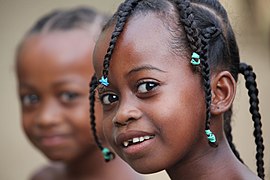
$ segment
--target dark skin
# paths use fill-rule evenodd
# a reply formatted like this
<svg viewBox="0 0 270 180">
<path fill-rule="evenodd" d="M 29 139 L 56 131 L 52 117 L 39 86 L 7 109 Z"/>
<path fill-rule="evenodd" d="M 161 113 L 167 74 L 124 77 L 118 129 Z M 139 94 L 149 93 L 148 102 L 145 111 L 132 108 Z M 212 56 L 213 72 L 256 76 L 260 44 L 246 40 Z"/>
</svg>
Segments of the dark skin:
<svg viewBox="0 0 270 180">
<path fill-rule="evenodd" d="M 232 104 L 236 89 L 236 84 L 229 71 L 221 71 L 213 73 L 211 79 L 212 95 L 213 93 L 211 108 L 211 129 L 217 137 L 219 145 L 216 149 L 209 146 L 204 130 L 205 126 L 205 109 L 204 92 L 201 82 L 201 75 L 192 71 L 186 52 L 182 52 L 182 56 L 177 56 L 169 45 L 170 34 L 160 19 L 152 13 L 143 16 L 137 15 L 130 18 L 118 40 L 111 61 L 109 71 L 109 86 L 100 88 L 99 93 L 103 107 L 103 123 L 105 136 L 118 155 L 128 163 L 132 168 L 141 173 L 152 173 L 165 169 L 172 179 L 258 179 L 255 175 L 236 159 L 228 144 L 223 131 L 223 113 L 227 111 Z M 94 53 L 94 68 L 99 79 L 102 75 L 103 59 L 113 31 L 113 25 L 102 33 L 96 45 Z M 146 136 L 151 136 L 140 143 L 124 146 L 126 141 L 140 138 Z"/>
<path fill-rule="evenodd" d="M 120 179 L 124 177 L 126 179 L 139 179 L 141 178 L 118 157 L 110 163 L 105 162 L 100 151 L 97 147 L 91 133 L 89 121 L 89 106 L 88 95 L 89 89 L 88 84 L 93 71 L 91 59 L 95 42 L 90 40 L 88 31 L 76 29 L 64 32 L 58 31 L 33 35 L 27 38 L 24 42 L 18 54 L 17 66 L 18 80 L 19 83 L 18 88 L 21 99 L 22 115 L 22 125 L 27 136 L 34 145 L 45 155 L 51 160 L 58 163 L 52 163 L 34 174 L 33 179 L 54 179 L 75 180 L 84 179 Z M 104 141 L 102 133 L 102 129 L 99 122 L 101 118 L 101 108 L 99 102 L 96 107 L 97 121 L 97 129 L 100 138 Z"/>
</svg>

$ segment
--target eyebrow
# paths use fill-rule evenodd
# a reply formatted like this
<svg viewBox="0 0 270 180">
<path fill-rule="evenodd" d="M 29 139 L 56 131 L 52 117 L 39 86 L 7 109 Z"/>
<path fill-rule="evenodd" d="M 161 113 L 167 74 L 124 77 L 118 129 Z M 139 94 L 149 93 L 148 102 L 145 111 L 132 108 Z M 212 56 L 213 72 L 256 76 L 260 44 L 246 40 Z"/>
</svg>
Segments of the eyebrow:
<svg viewBox="0 0 270 180">
<path fill-rule="evenodd" d="M 155 70 L 163 73 L 167 73 L 167 71 L 162 70 L 156 67 L 149 64 L 147 64 L 145 65 L 139 66 L 135 68 L 134 68 L 127 73 L 127 75 L 131 75 L 132 74 L 140 71 L 147 70 L 147 71 L 150 70 Z"/>
<path fill-rule="evenodd" d="M 79 81 L 80 82 L 76 81 L 72 80 L 74 79 L 65 79 L 54 83 L 53 82 L 53 87 L 57 87 L 72 83 L 72 84 L 76 84 L 80 86 L 84 85 L 85 84 Z"/>
</svg>

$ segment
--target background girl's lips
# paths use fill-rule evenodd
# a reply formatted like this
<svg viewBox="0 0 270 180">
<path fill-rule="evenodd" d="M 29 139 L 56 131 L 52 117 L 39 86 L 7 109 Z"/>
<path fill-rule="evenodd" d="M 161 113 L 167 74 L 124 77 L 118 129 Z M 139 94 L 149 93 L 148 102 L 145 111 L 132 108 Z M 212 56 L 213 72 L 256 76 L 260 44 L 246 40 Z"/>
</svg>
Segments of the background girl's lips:
<svg viewBox="0 0 270 180">
<path fill-rule="evenodd" d="M 65 134 L 60 134 L 62 135 L 57 134 L 59 135 L 42 136 L 41 135 L 38 139 L 38 143 L 45 147 L 49 147 L 58 146 L 66 143 L 69 139 L 69 135 Z"/>
</svg>

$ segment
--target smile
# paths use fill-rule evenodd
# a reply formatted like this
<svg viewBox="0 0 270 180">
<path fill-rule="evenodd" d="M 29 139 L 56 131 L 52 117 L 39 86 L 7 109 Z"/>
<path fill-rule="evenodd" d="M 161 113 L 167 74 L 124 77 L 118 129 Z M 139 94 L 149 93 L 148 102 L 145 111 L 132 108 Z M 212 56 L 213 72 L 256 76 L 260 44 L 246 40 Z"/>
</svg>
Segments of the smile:
<svg viewBox="0 0 270 180">
<path fill-rule="evenodd" d="M 154 138 L 154 136 L 150 136 L 146 135 L 146 136 L 135 137 L 123 142 L 122 145 L 125 147 L 132 146 L 130 145 L 138 144 L 147 140 Z"/>
</svg>

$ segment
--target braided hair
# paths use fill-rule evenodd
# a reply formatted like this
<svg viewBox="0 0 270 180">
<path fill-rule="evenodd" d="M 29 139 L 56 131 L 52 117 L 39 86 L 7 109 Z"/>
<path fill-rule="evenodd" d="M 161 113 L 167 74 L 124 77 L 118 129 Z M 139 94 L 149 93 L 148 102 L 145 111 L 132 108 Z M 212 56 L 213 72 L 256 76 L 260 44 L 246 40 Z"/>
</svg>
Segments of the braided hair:
<svg viewBox="0 0 270 180">
<path fill-rule="evenodd" d="M 246 85 L 250 99 L 250 110 L 254 123 L 255 131 L 254 129 L 255 142 L 257 146 L 257 153 L 256 155 L 258 176 L 263 179 L 264 173 L 263 150 L 264 150 L 260 117 L 258 106 L 258 91 L 256 87 L 255 76 L 250 65 L 240 63 L 239 52 L 234 33 L 230 24 L 227 13 L 218 0 L 169 0 L 165 1 L 155 0 L 127 0 L 119 6 L 119 8 L 113 17 L 104 28 L 105 29 L 113 24 L 115 24 L 108 50 L 104 58 L 102 77 L 101 84 L 108 85 L 107 79 L 109 71 L 108 71 L 113 51 L 118 38 L 123 29 L 128 17 L 133 16 L 137 13 L 146 13 L 150 11 L 162 17 L 160 19 L 169 26 L 169 30 L 172 36 L 171 41 L 171 47 L 174 52 L 184 55 L 188 51 L 189 57 L 192 52 L 198 55 L 201 63 L 194 73 L 201 73 L 202 77 L 202 83 L 204 88 L 206 109 L 205 120 L 205 131 L 211 132 L 210 136 L 214 136 L 210 129 L 211 111 L 210 113 L 211 99 L 211 86 L 210 77 L 212 71 L 223 70 L 229 71 L 237 83 L 239 73 L 244 74 L 246 81 Z M 238 159 L 243 163 L 232 141 L 231 124 L 232 106 L 228 111 L 224 113 L 224 129 L 227 139 L 232 150 Z M 209 133 L 208 135 L 209 144 L 214 147 L 218 146 L 217 140 L 209 140 Z M 184 32 L 185 37 L 181 36 Z"/>
<path fill-rule="evenodd" d="M 44 16 L 35 23 L 28 31 L 25 35 L 24 38 L 19 45 L 17 51 L 17 55 L 20 50 L 20 49 L 23 44 L 25 39 L 32 35 L 37 34 L 48 32 L 59 31 L 67 31 L 77 29 L 85 29 L 90 31 L 91 33 L 91 27 L 94 25 L 98 25 L 100 28 L 99 32 L 108 20 L 109 18 L 110 17 L 105 14 L 98 13 L 97 11 L 91 8 L 83 7 L 78 7 L 71 9 L 67 10 L 63 9 L 57 9 L 51 12 Z M 98 33 L 93 35 L 98 36 Z"/>
</svg>

